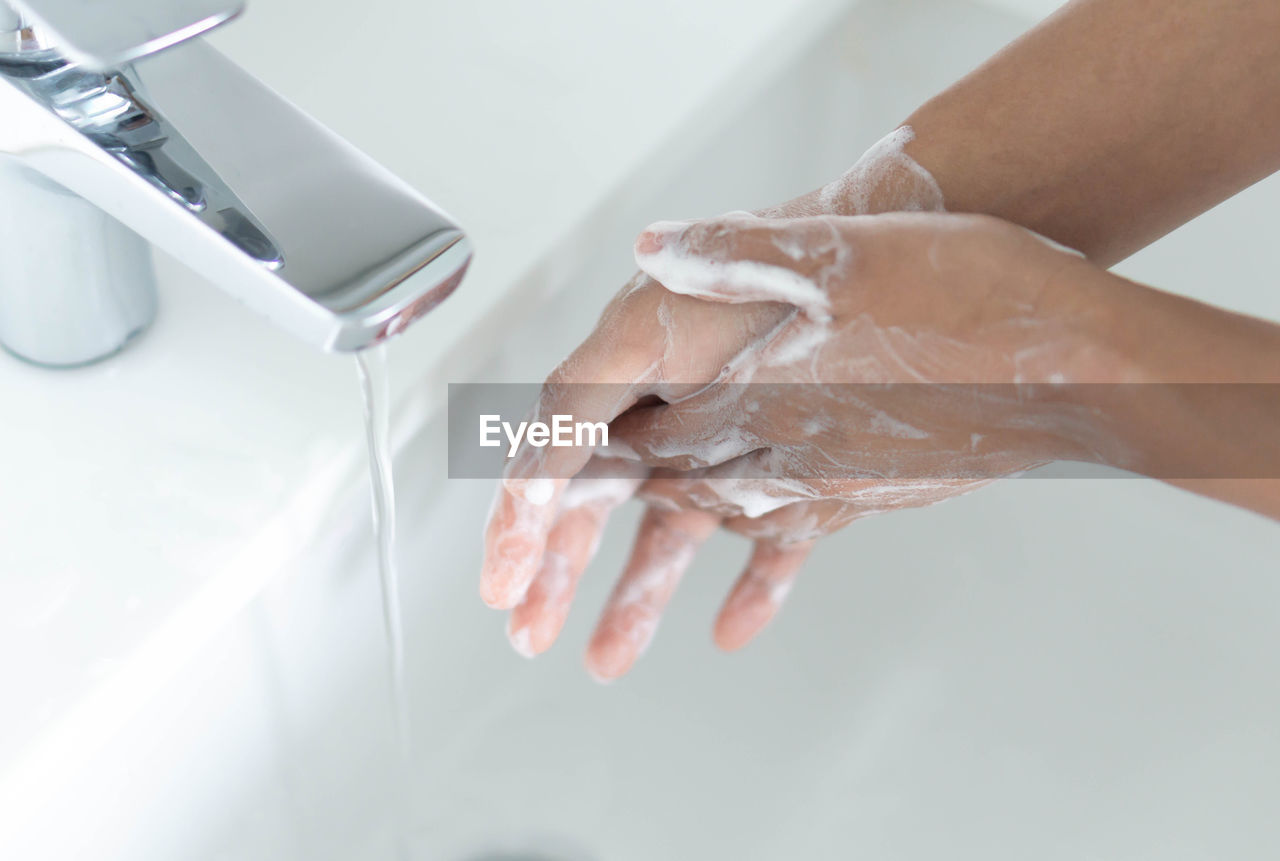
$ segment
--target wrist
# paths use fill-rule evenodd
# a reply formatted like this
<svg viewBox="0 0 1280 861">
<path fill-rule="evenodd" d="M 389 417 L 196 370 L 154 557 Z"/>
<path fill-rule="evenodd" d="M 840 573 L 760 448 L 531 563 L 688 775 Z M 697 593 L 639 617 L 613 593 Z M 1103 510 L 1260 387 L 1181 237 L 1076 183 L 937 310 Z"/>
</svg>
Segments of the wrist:
<svg viewBox="0 0 1280 861">
<path fill-rule="evenodd" d="M 1051 400 L 1070 405 L 1087 418 L 1073 434 L 1075 442 L 1087 444 L 1096 456 L 1087 459 L 1161 479 L 1269 477 L 1280 474 L 1280 452 L 1271 440 L 1280 421 L 1280 404 L 1275 396 L 1280 380 L 1280 326 L 1229 312 L 1141 285 L 1090 266 L 1093 271 L 1080 277 L 1083 300 L 1098 310 L 1087 328 L 1094 373 L 1075 377 L 1072 385 L 1049 387 Z"/>
<path fill-rule="evenodd" d="M 1041 319 L 1054 321 L 1052 326 L 1038 326 L 1034 355 L 1038 360 L 1034 368 L 1016 367 L 1017 377 L 1036 384 L 1028 387 L 1030 402 L 1057 449 L 1052 459 L 1085 462 L 1140 471 L 1143 430 L 1151 421 L 1133 395 L 1143 393 L 1161 371 L 1152 350 L 1167 329 L 1158 292 L 1126 280 L 1073 255 L 1061 255 L 1036 305 Z"/>
<path fill-rule="evenodd" d="M 801 217 L 823 215 L 849 216 L 912 211 L 921 212 L 945 210 L 942 192 L 930 172 L 908 154 L 907 148 L 914 138 L 914 131 L 908 126 L 902 126 L 884 137 L 863 154 L 844 174 L 821 188 L 759 214 L 774 217 Z"/>
</svg>

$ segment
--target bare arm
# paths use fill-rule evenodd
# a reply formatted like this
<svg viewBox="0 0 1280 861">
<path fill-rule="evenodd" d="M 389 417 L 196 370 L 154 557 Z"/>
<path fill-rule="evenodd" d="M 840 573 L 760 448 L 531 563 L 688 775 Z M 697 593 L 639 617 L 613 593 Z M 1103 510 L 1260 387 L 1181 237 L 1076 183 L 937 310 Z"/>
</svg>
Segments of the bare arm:
<svg viewBox="0 0 1280 861">
<path fill-rule="evenodd" d="M 1119 465 L 1200 494 L 1225 501 L 1280 520 L 1280 337 L 1280 324 L 1240 315 L 1143 286 L 1083 265 L 1076 268 L 1107 320 L 1097 338 L 1118 354 L 1132 357 L 1138 388 L 1123 386 L 1087 390 L 1102 397 L 1092 405 L 1115 418 L 1119 435 L 1127 444 L 1132 455 Z"/>
<path fill-rule="evenodd" d="M 1280 5 L 1269 0 L 1075 0 L 918 110 L 907 121 L 916 134 L 905 150 L 938 180 L 948 211 L 993 214 L 1085 252 L 1095 263 L 1110 266 L 1202 212 L 1280 168 Z"/>
</svg>

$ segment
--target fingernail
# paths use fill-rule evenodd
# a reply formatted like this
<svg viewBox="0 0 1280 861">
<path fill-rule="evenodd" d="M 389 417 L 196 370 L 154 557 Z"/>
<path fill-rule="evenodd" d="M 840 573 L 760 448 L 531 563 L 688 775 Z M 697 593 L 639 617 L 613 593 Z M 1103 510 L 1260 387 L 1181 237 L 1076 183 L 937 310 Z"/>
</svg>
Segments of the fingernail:
<svg viewBox="0 0 1280 861">
<path fill-rule="evenodd" d="M 642 231 L 635 242 L 635 251 L 639 254 L 653 254 L 663 249 L 671 239 L 683 233 L 693 221 L 659 221 L 651 224 Z"/>
<path fill-rule="evenodd" d="M 494 583 L 492 578 L 486 575 L 482 575 L 480 587 L 480 597 L 484 604 L 493 609 L 507 609 L 510 603 L 505 586 L 501 586 Z"/>
<path fill-rule="evenodd" d="M 588 647 L 584 662 L 585 669 L 594 681 L 603 684 L 608 684 L 620 676 L 616 650 L 607 645 L 602 647 L 592 642 Z"/>
<path fill-rule="evenodd" d="M 584 662 L 588 673 L 598 682 L 605 683 L 618 679 L 627 673 L 643 650 L 615 633 L 608 633 L 593 638 L 588 647 Z"/>
<path fill-rule="evenodd" d="M 603 685 L 609 685 L 617 681 L 620 675 L 616 674 L 610 675 L 607 669 L 603 669 L 597 666 L 589 653 L 584 663 L 587 674 L 590 678 L 597 683 Z"/>
<path fill-rule="evenodd" d="M 635 251 L 639 254 L 652 254 L 660 251 L 663 247 L 662 236 L 647 230 L 639 235 L 635 243 Z"/>
<path fill-rule="evenodd" d="M 537 654 L 533 647 L 530 627 L 526 625 L 518 628 L 513 627 L 514 617 L 509 615 L 506 630 L 507 637 L 514 651 L 521 656 L 527 659 L 534 659 Z"/>
<path fill-rule="evenodd" d="M 599 675 L 598 675 L 592 667 L 588 665 L 586 668 L 586 672 L 591 679 L 598 684 L 605 686 L 613 684 L 618 679 Z"/>
</svg>

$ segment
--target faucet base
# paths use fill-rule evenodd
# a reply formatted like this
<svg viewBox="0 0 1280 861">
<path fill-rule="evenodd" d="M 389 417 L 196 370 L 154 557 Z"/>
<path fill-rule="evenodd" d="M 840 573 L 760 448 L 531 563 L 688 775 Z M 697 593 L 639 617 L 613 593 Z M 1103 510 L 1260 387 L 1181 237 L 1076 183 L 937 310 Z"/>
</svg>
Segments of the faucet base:
<svg viewBox="0 0 1280 861">
<path fill-rule="evenodd" d="M 21 206 L 0 206 L 0 347 L 25 360 L 45 367 L 68 368 L 88 364 L 115 354 L 153 321 L 157 305 L 155 277 L 148 243 L 101 209 L 13 159 L 0 158 L 0 201 L 23 201 Z"/>
<path fill-rule="evenodd" d="M 126 334 L 121 342 L 113 348 L 101 353 L 77 361 L 52 361 L 23 354 L 10 347 L 7 343 L 0 341 L 0 354 L 6 354 L 28 365 L 48 370 L 56 371 L 73 370 L 98 364 L 117 355 L 127 348 L 134 340 L 145 332 L 149 325 L 144 323 L 140 328 Z"/>
</svg>

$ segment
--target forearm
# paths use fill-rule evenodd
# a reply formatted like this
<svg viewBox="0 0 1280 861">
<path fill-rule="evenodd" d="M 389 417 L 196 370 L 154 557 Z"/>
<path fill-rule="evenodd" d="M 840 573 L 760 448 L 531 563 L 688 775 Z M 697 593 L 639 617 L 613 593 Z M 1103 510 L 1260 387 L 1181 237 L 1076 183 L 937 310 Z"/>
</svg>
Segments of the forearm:
<svg viewBox="0 0 1280 861">
<path fill-rule="evenodd" d="M 916 134 L 905 150 L 937 180 L 949 211 L 994 214 L 1085 252 L 1094 262 L 1109 266 L 1280 167 L 1280 4 L 1266 0 L 1229 0 L 1210 4 L 1193 0 L 1076 0 L 914 113 L 907 121 Z"/>
<path fill-rule="evenodd" d="M 1069 387 L 1064 397 L 1088 404 L 1117 445 L 1112 450 L 1120 453 L 1116 465 L 1280 519 L 1280 325 L 1232 313 L 1148 288 L 1095 269 L 1084 274 L 1098 307 L 1107 309 L 1098 318 L 1097 341 L 1110 353 L 1119 372 L 1099 386 Z"/>
</svg>

